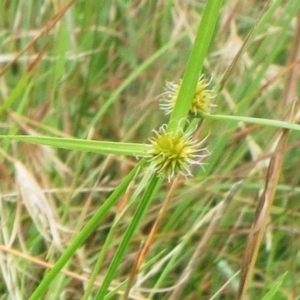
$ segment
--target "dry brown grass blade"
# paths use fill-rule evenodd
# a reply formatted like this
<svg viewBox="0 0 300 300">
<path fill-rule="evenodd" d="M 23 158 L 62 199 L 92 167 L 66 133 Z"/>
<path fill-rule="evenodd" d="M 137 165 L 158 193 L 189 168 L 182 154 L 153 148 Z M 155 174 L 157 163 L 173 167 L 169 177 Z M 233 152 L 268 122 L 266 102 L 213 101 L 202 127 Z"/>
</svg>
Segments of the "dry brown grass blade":
<svg viewBox="0 0 300 300">
<path fill-rule="evenodd" d="M 1 252 L 9 254 L 13 256 L 19 257 L 36 265 L 42 267 L 46 269 L 51 269 L 55 266 L 54 265 L 30 255 L 12 248 L 0 244 L 0 254 L 1 256 Z M 82 275 L 75 272 L 70 271 L 66 269 L 61 269 L 60 273 L 64 274 L 76 280 L 81 283 L 83 282 L 87 283 L 91 280 L 88 276 Z M 134 294 L 130 294 L 130 299 L 137 300 L 148 300 L 144 297 L 139 295 Z M 95 286 L 99 287 L 103 284 L 102 283 L 103 278 L 99 276 L 99 277 L 94 283 Z M 117 289 L 115 288 L 117 287 L 113 286 L 108 289 L 112 290 Z M 118 291 L 118 294 L 121 295 L 125 292 L 122 291 Z"/>
<path fill-rule="evenodd" d="M 281 135 L 274 153 L 270 161 L 266 176 L 265 186 L 258 202 L 254 219 L 249 237 L 247 243 L 242 263 L 240 284 L 238 294 L 238 299 L 244 299 L 247 290 L 252 276 L 255 263 L 257 259 L 258 253 L 270 216 L 272 206 L 276 191 L 277 186 L 281 172 L 283 161 L 288 139 L 289 131 L 284 130 Z"/>
<path fill-rule="evenodd" d="M 31 72 L 35 67 L 41 60 L 43 56 L 46 52 L 48 48 L 48 47 L 46 44 L 37 55 L 34 59 L 28 66 L 28 72 Z"/>
<path fill-rule="evenodd" d="M 246 37 L 242 43 L 241 42 L 240 48 L 224 74 L 222 79 L 220 83 L 219 92 L 221 92 L 229 79 L 231 77 L 237 66 L 238 61 L 240 60 L 242 56 L 245 52 L 245 50 L 248 45 L 248 43 L 252 37 L 254 33 L 257 26 L 264 15 L 265 11 L 268 9 L 269 1 L 267 1 L 264 6 L 264 8 L 261 12 L 260 17 L 257 21 L 256 23 L 251 29 Z M 226 26 L 230 24 L 231 30 L 231 35 L 236 38 L 239 39 L 237 33 L 235 32 L 236 30 L 233 15 L 235 13 L 237 13 L 238 9 L 238 5 L 237 3 L 228 19 Z M 232 51 L 236 51 L 234 50 L 232 49 Z"/>
<path fill-rule="evenodd" d="M 75 1 L 76 0 L 72 0 L 65 5 L 50 19 L 36 36 L 18 53 L 13 60 L 6 65 L 0 72 L 0 76 L 2 76 L 19 58 L 31 47 L 32 47 L 37 40 L 51 29 L 62 17 L 69 8 Z"/>
<path fill-rule="evenodd" d="M 146 241 L 138 255 L 136 262 L 133 267 L 130 276 L 129 283 L 122 299 L 124 300 L 128 299 L 128 297 L 130 290 L 139 271 L 142 265 L 145 260 L 147 255 L 154 240 L 155 236 L 158 231 L 159 227 L 168 208 L 171 200 L 172 200 L 179 183 L 179 178 L 177 177 L 172 184 L 172 185 L 168 194 L 165 201 L 164 201 L 157 218 L 155 221 L 154 225 L 153 225 Z"/>
<path fill-rule="evenodd" d="M 166 199 L 163 204 L 159 212 L 159 214 L 153 226 L 146 242 L 144 246 L 138 259 L 137 267 L 137 271 L 139 270 L 143 263 L 154 239 L 155 235 L 157 232 L 169 205 L 174 196 L 174 194 L 179 185 L 179 181 L 178 177 L 177 177 L 172 184 Z"/>
<path fill-rule="evenodd" d="M 268 223 L 273 202 L 282 167 L 284 155 L 287 149 L 288 136 L 289 132 L 284 130 L 279 139 L 274 153 L 270 161 L 267 173 L 264 191 L 263 191 L 258 203 L 255 216 L 250 234 L 248 240 L 242 264 L 241 273 L 241 278 L 238 295 L 238 299 L 243 299 L 250 283 L 255 263 L 257 259 L 259 249 Z M 295 98 L 297 87 L 298 86 L 294 83 L 298 81 L 299 73 L 300 43 L 300 14 L 297 19 L 297 23 L 292 46 L 291 53 L 287 68 L 290 72 L 286 82 L 284 94 L 281 102 L 281 106 L 286 105 L 290 107 Z M 294 112 L 292 110 L 291 116 Z M 291 69 L 290 66 L 294 66 Z"/>
<path fill-rule="evenodd" d="M 9 115 L 10 117 L 22 130 L 28 134 L 37 135 L 36 129 L 37 130 L 42 130 L 49 134 L 49 133 L 55 135 L 59 137 L 71 138 L 74 137 L 64 132 L 48 126 L 36 120 L 39 118 L 27 117 L 12 111 L 9 111 Z"/>
<path fill-rule="evenodd" d="M 246 38 L 242 43 L 239 50 L 238 51 L 233 60 L 230 64 L 225 73 L 220 83 L 219 93 L 220 92 L 221 92 L 228 81 L 234 72 L 237 67 L 238 62 L 242 56 L 245 52 L 245 49 L 254 31 L 255 27 L 253 27 L 248 34 Z M 235 28 L 234 24 L 233 27 L 234 28 Z"/>
</svg>

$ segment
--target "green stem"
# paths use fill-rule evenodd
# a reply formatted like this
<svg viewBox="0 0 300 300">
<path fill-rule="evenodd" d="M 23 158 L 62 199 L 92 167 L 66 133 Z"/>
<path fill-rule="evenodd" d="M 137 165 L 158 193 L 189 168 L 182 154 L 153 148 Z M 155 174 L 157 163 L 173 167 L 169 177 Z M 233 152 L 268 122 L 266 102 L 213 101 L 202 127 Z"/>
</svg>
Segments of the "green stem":
<svg viewBox="0 0 300 300">
<path fill-rule="evenodd" d="M 121 263 L 121 261 L 130 242 L 133 235 L 136 230 L 150 203 L 157 189 L 161 182 L 161 179 L 154 174 L 151 179 L 149 185 L 146 190 L 132 219 L 124 235 L 122 242 L 118 248 L 112 260 L 108 270 L 100 288 L 94 300 L 101 300 L 105 299 L 106 294 L 110 284 L 114 277 L 117 270 Z"/>
<path fill-rule="evenodd" d="M 201 115 L 203 116 L 207 119 L 217 120 L 221 120 L 239 122 L 243 122 L 255 124 L 280 128 L 283 128 L 293 130 L 300 131 L 300 125 L 283 121 L 269 119 L 238 116 L 221 115 L 211 114 L 205 114 Z"/>
<path fill-rule="evenodd" d="M 185 121 L 192 103 L 193 98 L 199 77 L 202 70 L 203 64 L 209 48 L 222 4 L 222 0 L 208 0 L 205 7 L 202 18 L 191 53 L 187 65 L 183 78 L 178 96 L 169 123 L 169 130 L 174 131 L 180 127 L 183 129 L 185 125 L 184 119 Z"/>
</svg>

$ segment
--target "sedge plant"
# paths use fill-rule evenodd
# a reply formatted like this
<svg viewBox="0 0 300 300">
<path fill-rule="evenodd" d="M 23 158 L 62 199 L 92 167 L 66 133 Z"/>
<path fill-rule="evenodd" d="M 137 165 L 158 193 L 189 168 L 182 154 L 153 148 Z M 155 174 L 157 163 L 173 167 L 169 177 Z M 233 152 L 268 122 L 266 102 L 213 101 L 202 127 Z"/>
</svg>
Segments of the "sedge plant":
<svg viewBox="0 0 300 300">
<path fill-rule="evenodd" d="M 257 125 L 296 132 L 300 131 L 300 126 L 290 120 L 284 121 L 268 118 L 244 116 L 248 105 L 256 94 L 261 79 L 266 71 L 271 55 L 262 63 L 262 67 L 256 71 L 255 78 L 248 86 L 232 91 L 235 97 L 241 101 L 240 107 L 234 108 L 235 114 L 217 114 L 213 111 L 218 108 L 218 103 L 214 104 L 221 90 L 221 80 L 217 81 L 216 87 L 211 87 L 215 79 L 203 72 L 205 61 L 215 34 L 221 10 L 224 5 L 221 0 L 206 1 L 189 57 L 181 80 L 168 82 L 159 105 L 168 120 L 158 127 L 149 130 L 149 135 L 144 143 L 119 142 L 74 138 L 70 136 L 60 137 L 45 135 L 16 135 L 16 128 L 12 128 L 8 134 L 2 134 L 0 138 L 4 141 L 2 155 L 16 166 L 16 160 L 6 154 L 13 140 L 14 141 L 82 152 L 82 162 L 85 154 L 90 152 L 107 156 L 107 164 L 110 157 L 131 157 L 136 161 L 131 169 L 100 206 L 89 217 L 84 226 L 77 231 L 51 267 L 44 275 L 28 299 L 33 300 L 40 299 L 50 290 L 63 285 L 63 278 L 60 274 L 103 221 L 122 199 L 123 203 L 114 214 L 105 239 L 93 261 L 93 268 L 86 284 L 82 299 L 115 299 L 116 295 L 123 295 L 123 300 L 134 296 L 130 293 L 135 281 L 139 281 L 139 275 L 151 265 L 152 261 L 147 261 L 147 254 L 159 227 L 162 223 L 166 212 L 180 179 L 192 178 L 199 166 L 201 171 L 210 173 L 218 153 L 223 151 L 227 143 L 225 135 L 215 153 L 211 153 L 208 136 L 214 128 L 204 128 L 211 122 L 223 122 L 244 130 L 245 124 Z M 180 255 L 201 226 L 211 217 L 212 221 L 205 237 L 207 243 L 219 223 L 220 212 L 224 213 L 225 209 L 234 196 L 230 186 L 217 187 L 229 190 L 229 194 L 220 204 L 210 211 L 213 200 L 206 204 L 204 210 L 196 217 L 189 234 L 183 237 L 169 259 L 153 286 L 157 289 L 180 259 Z M 161 214 L 153 226 L 145 247 L 141 244 L 141 249 L 135 257 L 136 263 L 132 263 L 130 277 L 117 281 L 119 269 L 132 246 L 135 235 L 139 230 L 141 222 L 146 219 L 155 198 L 166 184 L 172 187 L 165 203 L 161 203 Z M 86 136 L 100 120 L 126 87 L 157 59 L 176 45 L 172 40 L 138 66 L 109 97 L 102 107 L 95 114 L 91 121 L 89 129 L 82 136 Z M 20 80 L 0 108 L 0 115 L 10 114 L 11 118 L 18 119 L 11 109 L 23 94 L 17 113 L 22 113 L 26 104 L 27 96 L 34 87 L 30 80 L 43 57 L 41 55 L 32 64 L 30 69 Z M 69 45 L 66 39 L 69 25 L 66 20 L 62 20 L 62 26 L 59 35 L 58 61 L 54 74 L 54 79 L 63 78 L 64 64 L 66 60 L 65 52 Z M 264 12 L 248 38 L 250 44 L 253 36 L 260 36 L 273 13 L 280 6 L 280 1 L 275 1 Z M 244 271 L 240 278 L 240 288 L 236 292 L 241 298 L 245 295 L 251 275 Z M 254 263 L 262 238 L 251 238 L 247 246 L 252 254 L 251 258 Z M 114 239 L 123 224 L 127 211 L 132 209 L 132 216 L 128 225 L 124 227 L 120 240 L 114 245 Z M 268 214 L 266 214 L 265 223 L 261 224 L 257 216 L 252 225 L 260 229 L 261 234 L 265 233 Z M 289 17 L 299 10 L 299 4 L 292 2 L 286 8 Z M 200 243 L 190 261 L 197 263 L 197 255 L 202 253 L 206 245 Z M 219 258 L 221 272 L 235 276 L 227 265 Z M 176 211 L 168 224 L 174 223 L 187 204 L 182 202 L 176 216 Z M 56 14 L 56 21 L 61 18 L 69 7 L 76 4 L 71 2 Z M 181 288 L 175 287 L 172 295 L 181 296 L 185 282 L 180 282 Z M 98 4 L 97 10 L 109 12 L 107 4 Z M 260 187 L 264 196 L 269 191 L 268 182 Z M 163 261 L 162 257 L 163 253 L 158 252 L 153 261 Z M 87 2 L 84 9 L 91 17 L 93 13 Z M 109 262 L 104 261 L 113 246 L 115 246 Z M 268 173 L 269 178 L 275 187 L 278 182 Z M 198 127 L 205 132 L 204 137 L 199 138 Z M 99 283 L 99 275 L 105 266 L 106 270 Z M 189 278 L 191 271 L 186 269 L 186 274 L 182 278 Z M 51 293 L 57 298 L 60 294 L 60 290 Z M 76 123 L 80 124 L 82 116 L 77 116 Z M 283 145 L 287 141 L 285 136 L 280 138 Z M 235 165 L 238 155 L 229 162 Z M 86 20 L 82 20 L 82 28 L 87 27 Z M 155 297 L 155 291 L 150 292 L 151 299 Z M 285 151 L 278 146 L 278 154 Z M 80 109 L 85 110 L 85 105 L 83 101 Z M 121 8 L 127 9 L 125 0 Z M 183 35 L 177 38 L 176 43 L 180 42 Z M 283 165 L 277 162 L 276 166 L 280 169 Z M 283 19 L 282 27 L 287 26 Z M 51 22 L 46 26 L 55 26 Z M 83 90 L 88 93 L 86 85 Z M 259 51 L 257 61 L 260 61 Z M 224 167 L 230 169 L 230 164 Z"/>
</svg>

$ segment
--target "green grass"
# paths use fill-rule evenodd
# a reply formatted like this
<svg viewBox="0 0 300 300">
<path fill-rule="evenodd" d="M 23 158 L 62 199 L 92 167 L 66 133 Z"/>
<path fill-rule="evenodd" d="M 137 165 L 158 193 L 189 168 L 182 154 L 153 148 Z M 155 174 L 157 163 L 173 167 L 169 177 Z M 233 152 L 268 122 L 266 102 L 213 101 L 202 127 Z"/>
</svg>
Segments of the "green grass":
<svg viewBox="0 0 300 300">
<path fill-rule="evenodd" d="M 300 293 L 299 254 L 299 133 L 300 129 L 297 99 L 299 95 L 297 49 L 299 42 L 299 21 L 300 3 L 296 1 L 240 1 L 235 4 L 220 0 L 204 1 L 104 1 L 40 2 L 28 0 L 0 4 L 3 17 L 0 21 L 1 52 L 0 57 L 0 137 L 1 143 L 0 180 L 0 299 L 296 299 Z M 202 167 L 191 166 L 192 177 L 177 176 L 171 179 L 158 177 L 155 171 L 149 168 L 150 140 L 164 123 L 170 132 L 180 130 L 187 132 L 193 129 L 193 139 L 202 142 L 209 152 Z M 211 114 L 188 114 L 200 74 L 210 81 L 213 105 Z M 182 84 L 171 116 L 165 116 L 158 106 L 167 81 L 179 83 L 182 77 Z"/>
</svg>

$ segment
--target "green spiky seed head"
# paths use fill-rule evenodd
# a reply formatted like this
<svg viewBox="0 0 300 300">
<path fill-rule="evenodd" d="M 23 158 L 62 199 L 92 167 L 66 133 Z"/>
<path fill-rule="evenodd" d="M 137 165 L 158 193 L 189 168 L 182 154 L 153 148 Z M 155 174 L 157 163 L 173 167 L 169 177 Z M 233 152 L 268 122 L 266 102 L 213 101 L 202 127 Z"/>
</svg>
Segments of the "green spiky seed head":
<svg viewBox="0 0 300 300">
<path fill-rule="evenodd" d="M 195 115 L 206 113 L 210 113 L 211 107 L 214 105 L 210 103 L 212 98 L 211 91 L 207 88 L 209 84 L 205 80 L 203 74 L 198 80 L 191 107 L 189 111 Z M 166 91 L 163 95 L 163 97 L 160 102 L 160 108 L 165 111 L 165 114 L 171 114 L 174 108 L 181 86 L 181 81 L 179 85 L 172 82 L 166 82 Z"/>
<path fill-rule="evenodd" d="M 202 160 L 207 155 L 208 151 L 204 148 L 200 147 L 203 141 L 199 142 L 192 139 L 192 135 L 193 131 L 185 133 L 180 129 L 174 132 L 168 131 L 167 129 L 167 125 L 163 125 L 158 131 L 154 131 L 156 136 L 150 139 L 151 145 L 149 148 L 148 153 L 150 156 L 149 160 L 151 169 L 159 174 L 158 175 L 165 177 L 170 181 L 172 177 L 178 174 L 181 174 L 186 177 L 192 175 L 190 169 L 192 165 L 203 165 Z"/>
</svg>

